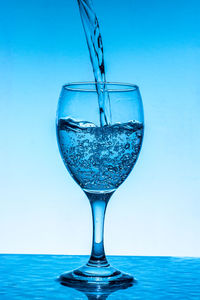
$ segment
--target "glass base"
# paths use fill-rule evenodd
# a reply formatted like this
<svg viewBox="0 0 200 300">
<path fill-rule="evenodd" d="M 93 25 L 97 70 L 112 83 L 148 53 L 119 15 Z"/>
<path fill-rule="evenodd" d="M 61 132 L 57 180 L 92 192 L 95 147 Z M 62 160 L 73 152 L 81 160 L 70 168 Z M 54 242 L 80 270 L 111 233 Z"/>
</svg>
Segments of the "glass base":
<svg viewBox="0 0 200 300">
<path fill-rule="evenodd" d="M 133 281 L 134 283 L 134 279 L 131 275 L 124 273 L 123 273 L 109 265 L 105 266 L 91 266 L 88 264 L 84 266 L 77 269 L 73 271 L 62 274 L 59 278 L 59 280 L 61 284 L 77 288 L 78 287 L 83 287 L 88 288 L 96 287 L 96 285 L 101 286 L 101 288 L 108 288 L 117 286 L 118 287 L 129 284 L 132 285 Z"/>
</svg>

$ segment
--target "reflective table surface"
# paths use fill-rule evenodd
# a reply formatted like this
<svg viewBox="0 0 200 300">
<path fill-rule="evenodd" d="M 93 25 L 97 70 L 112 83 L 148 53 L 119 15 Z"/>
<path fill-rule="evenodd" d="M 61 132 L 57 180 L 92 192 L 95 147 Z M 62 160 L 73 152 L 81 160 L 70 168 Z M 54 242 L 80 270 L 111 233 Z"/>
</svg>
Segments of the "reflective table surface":
<svg viewBox="0 0 200 300">
<path fill-rule="evenodd" d="M 118 300 L 135 299 L 200 299 L 200 258 L 153 257 L 115 256 L 108 256 L 109 263 L 121 270 L 132 274 L 136 280 L 133 286 L 122 289 L 109 289 L 103 290 L 98 286 L 91 290 L 84 290 L 80 291 L 70 287 L 63 286 L 56 280 L 61 273 L 71 270 L 85 264 L 88 260 L 88 256 L 41 255 L 0 254 L 0 300 L 9 299 L 63 299 L 67 300 L 80 299 L 96 299 L 101 300 L 106 299 L 110 300 L 114 299 Z"/>
</svg>

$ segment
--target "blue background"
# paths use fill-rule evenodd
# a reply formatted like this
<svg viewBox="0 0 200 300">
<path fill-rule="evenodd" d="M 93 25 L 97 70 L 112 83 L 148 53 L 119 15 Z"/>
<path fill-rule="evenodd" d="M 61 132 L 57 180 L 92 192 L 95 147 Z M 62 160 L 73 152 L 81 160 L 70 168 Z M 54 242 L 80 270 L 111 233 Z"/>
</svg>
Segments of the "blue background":
<svg viewBox="0 0 200 300">
<path fill-rule="evenodd" d="M 107 212 L 105 238 L 106 250 L 107 254 L 200 256 L 200 204 L 199 200 L 200 184 L 199 166 L 200 134 L 199 116 L 200 112 L 200 41 L 199 37 L 200 27 L 200 1 L 176 1 L 93 0 L 99 18 L 105 53 L 108 80 L 135 83 L 139 85 L 144 104 L 146 128 L 142 152 L 135 168 L 127 180 L 112 197 Z M 0 174 L 1 189 L 0 202 L 0 253 L 43 253 L 88 254 L 90 250 L 92 227 L 89 203 L 84 194 L 67 172 L 60 158 L 56 142 L 55 127 L 56 106 L 62 85 L 67 82 L 93 80 L 92 70 L 76 0 L 60 0 L 20 1 L 9 0 L 1 3 L 0 22 L 0 118 L 1 125 L 0 156 L 1 163 Z"/>
</svg>

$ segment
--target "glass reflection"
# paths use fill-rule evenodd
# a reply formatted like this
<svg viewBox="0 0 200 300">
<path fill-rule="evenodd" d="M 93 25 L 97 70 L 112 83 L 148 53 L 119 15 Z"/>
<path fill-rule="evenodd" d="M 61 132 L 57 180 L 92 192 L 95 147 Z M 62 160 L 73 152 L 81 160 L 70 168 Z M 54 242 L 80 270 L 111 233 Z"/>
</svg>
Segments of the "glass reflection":
<svg viewBox="0 0 200 300">
<path fill-rule="evenodd" d="M 126 289 L 132 286 L 136 283 L 126 283 L 126 282 L 120 285 L 113 285 L 103 286 L 99 284 L 95 284 L 92 286 L 91 284 L 87 286 L 88 285 L 83 286 L 83 285 L 78 286 L 74 286 L 74 284 L 66 283 L 60 283 L 63 285 L 74 289 L 85 294 L 88 299 L 89 300 L 103 300 L 108 299 L 109 295 L 117 291 Z"/>
</svg>

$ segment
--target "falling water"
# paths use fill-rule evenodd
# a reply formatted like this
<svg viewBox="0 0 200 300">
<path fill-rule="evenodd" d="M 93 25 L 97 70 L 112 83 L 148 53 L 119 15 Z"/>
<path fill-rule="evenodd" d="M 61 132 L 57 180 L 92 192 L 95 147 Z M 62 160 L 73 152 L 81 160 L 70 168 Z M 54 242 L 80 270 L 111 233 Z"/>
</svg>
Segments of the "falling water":
<svg viewBox="0 0 200 300">
<path fill-rule="evenodd" d="M 88 47 L 91 61 L 93 69 L 94 76 L 96 84 L 96 88 L 98 96 L 99 107 L 100 119 L 100 125 L 103 126 L 111 124 L 111 111 L 109 94 L 106 87 L 106 80 L 104 58 L 104 54 L 101 33 L 100 34 L 99 22 L 95 13 L 93 5 L 92 0 L 78 0 L 79 8 L 84 30 L 85 32 Z"/>
</svg>

